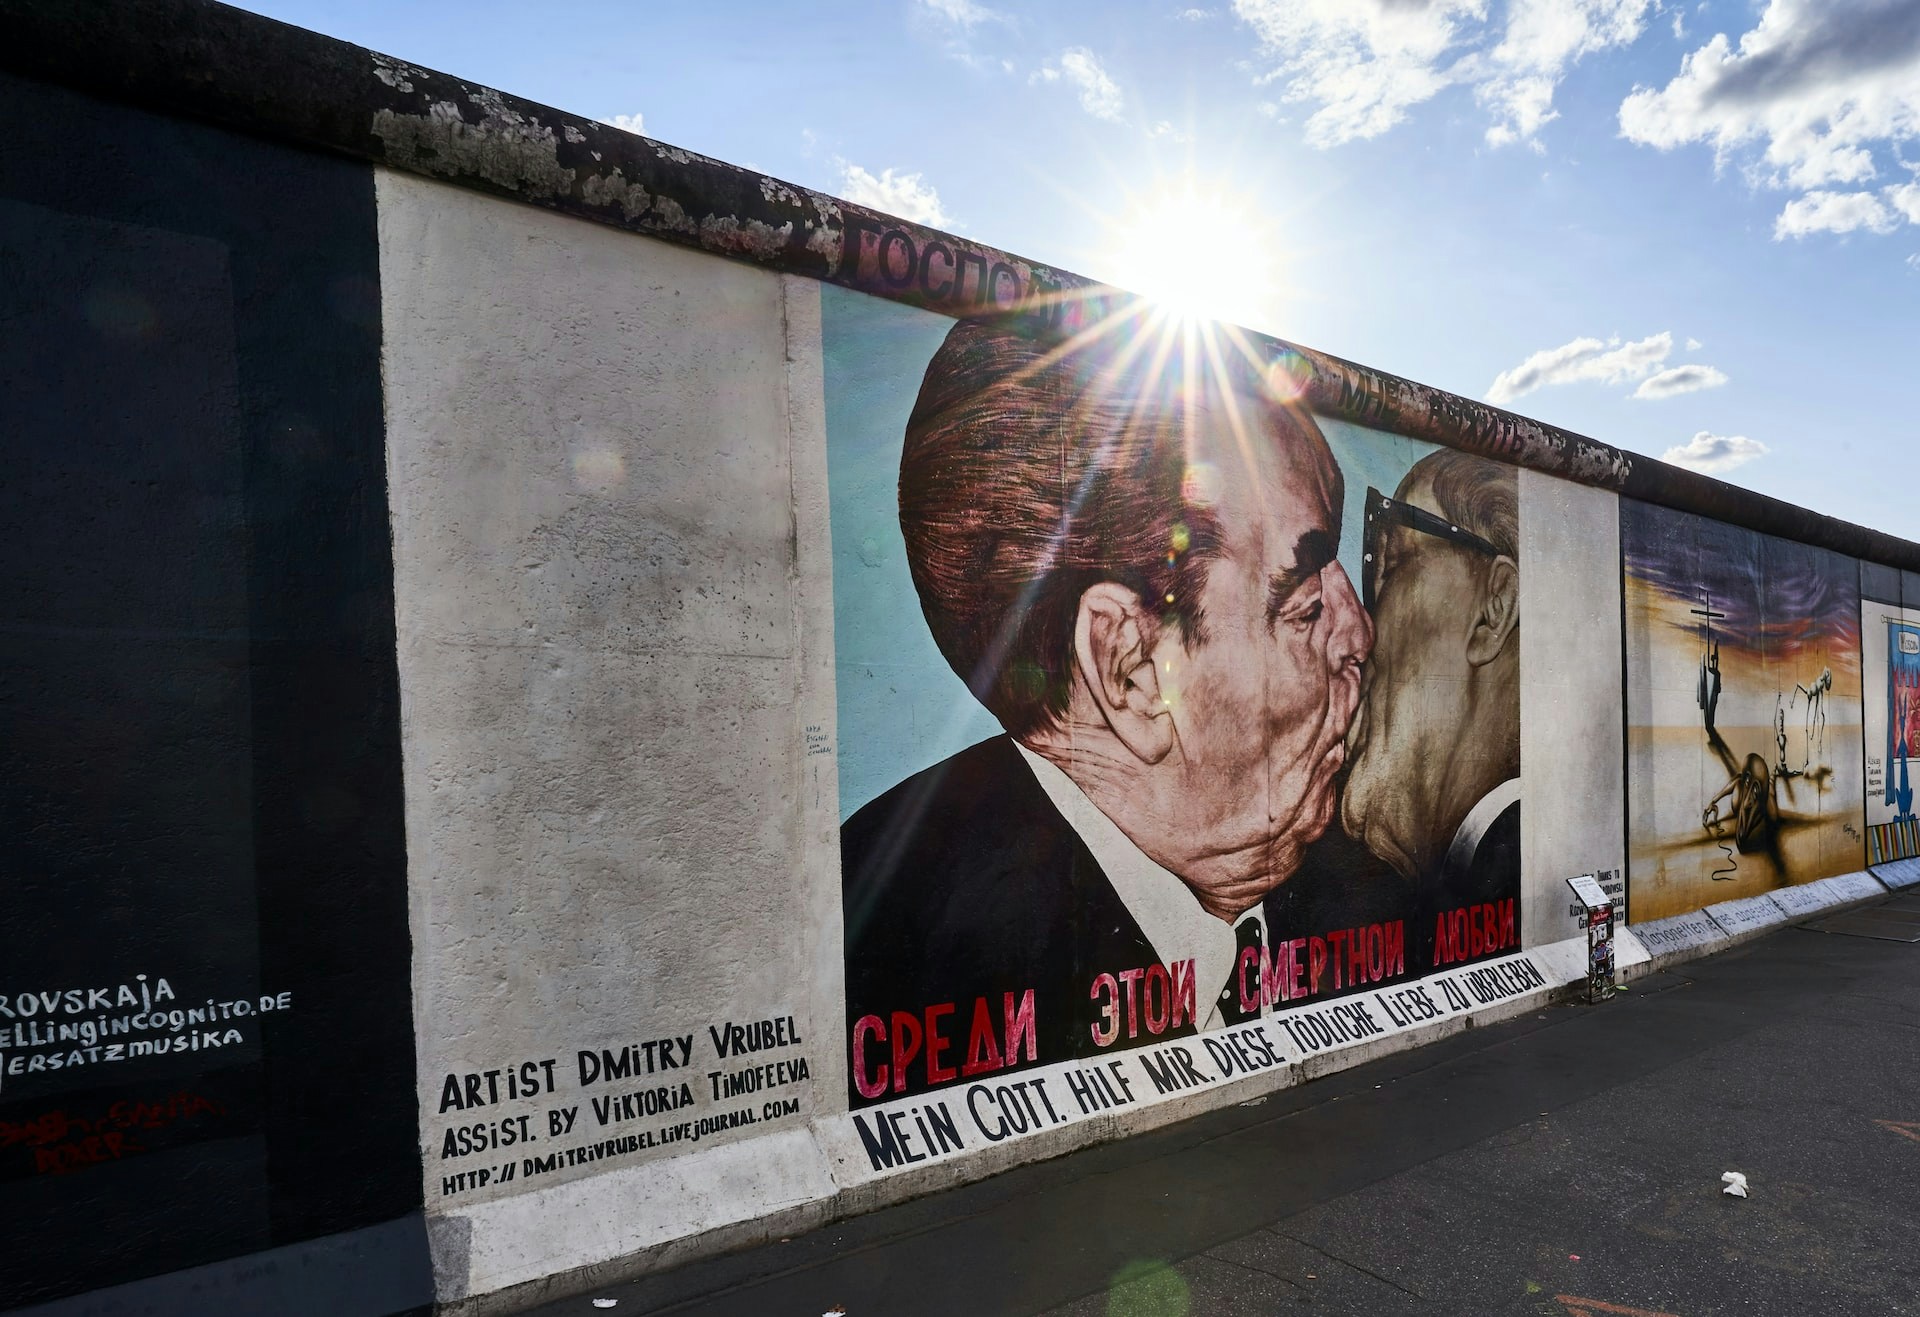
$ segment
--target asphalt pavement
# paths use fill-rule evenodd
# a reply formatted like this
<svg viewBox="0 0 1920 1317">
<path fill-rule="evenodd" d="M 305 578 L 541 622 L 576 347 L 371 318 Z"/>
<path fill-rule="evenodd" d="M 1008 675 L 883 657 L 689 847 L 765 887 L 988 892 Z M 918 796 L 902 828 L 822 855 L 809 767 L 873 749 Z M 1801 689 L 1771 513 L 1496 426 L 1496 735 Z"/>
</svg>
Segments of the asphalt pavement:
<svg viewBox="0 0 1920 1317">
<path fill-rule="evenodd" d="M 617 1317 L 813 1317 L 839 1307 L 850 1317 L 1197 1317 L 1294 1314 L 1712 1317 L 1735 1314 L 1883 1317 L 1920 1309 L 1920 945 L 1798 927 L 1640 981 L 1609 1004 L 1550 1008 L 1120 1143 L 1086 1150 L 768 1245 L 532 1310 L 545 1317 L 594 1313 L 591 1297 L 618 1298 Z M 1721 1174 L 1732 1169 L 1749 1177 L 1748 1199 L 1722 1194 Z M 1920 897 L 1889 898 L 1920 920 Z"/>
</svg>

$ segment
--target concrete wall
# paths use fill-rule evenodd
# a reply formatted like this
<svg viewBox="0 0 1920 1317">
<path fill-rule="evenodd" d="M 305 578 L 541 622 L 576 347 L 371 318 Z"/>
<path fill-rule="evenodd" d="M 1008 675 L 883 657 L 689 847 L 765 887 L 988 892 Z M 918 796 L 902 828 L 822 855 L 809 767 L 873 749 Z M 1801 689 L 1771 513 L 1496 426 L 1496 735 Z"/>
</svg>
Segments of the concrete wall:
<svg viewBox="0 0 1920 1317">
<path fill-rule="evenodd" d="M 1176 388 L 1184 326 L 1063 272 L 199 0 L 164 0 L 116 22 L 0 0 L 0 155 L 0 431 L 18 437 L 0 642 L 0 776 L 17 897 L 0 920 L 0 1206 L 35 1227 L 0 1281 L 0 1307 L 42 1311 L 499 1312 L 1149 1128 L 1545 1003 L 1588 968 L 1567 878 L 1593 873 L 1624 910 L 1614 952 L 1628 974 L 1845 901 L 1918 877 L 1908 772 L 1920 549 L 1305 349 L 1220 328 L 1256 366 Z M 224 1013 L 220 1027 L 152 1022 L 161 981 L 168 1006 Z M 138 1056 L 77 1036 L 124 1016 Z"/>
<path fill-rule="evenodd" d="M 809 565 L 825 560 L 817 366 L 788 373 L 817 319 L 817 285 L 667 247 L 455 188 L 383 172 L 377 180 L 415 967 L 423 1171 L 442 1297 L 493 1290 L 825 1196 L 833 1186 L 807 1124 L 836 1086 L 839 942 L 832 860 L 832 754 L 809 754 L 809 726 L 831 726 L 830 598 Z M 500 1168 L 621 1138 L 650 1140 L 745 1111 L 760 1123 L 502 1181 Z M 715 1083 L 766 1062 L 802 1076 L 744 1098 L 715 1098 Z M 477 1126 L 489 1135 L 484 1151 L 447 1153 L 449 1139 Z M 468 1076 L 488 1076 L 481 1102 L 468 1101 Z M 793 1102 L 791 1112 L 761 1119 L 768 1099 Z M 775 1021 L 779 1042 L 758 1046 L 764 1021 Z"/>
<path fill-rule="evenodd" d="M 1625 803 L 1621 791 L 1624 744 L 1618 561 L 1618 498 L 1608 493 L 1524 470 L 1518 476 L 1527 559 L 1550 564 L 1548 570 L 1522 574 L 1522 732 L 1530 811 L 1525 820 L 1523 869 L 1527 880 L 1524 941 L 1530 946 L 1580 935 L 1563 880 L 1577 873 L 1603 874 L 1602 887 L 1616 895 L 1623 918 L 1632 914 L 1625 893 Z"/>
</svg>

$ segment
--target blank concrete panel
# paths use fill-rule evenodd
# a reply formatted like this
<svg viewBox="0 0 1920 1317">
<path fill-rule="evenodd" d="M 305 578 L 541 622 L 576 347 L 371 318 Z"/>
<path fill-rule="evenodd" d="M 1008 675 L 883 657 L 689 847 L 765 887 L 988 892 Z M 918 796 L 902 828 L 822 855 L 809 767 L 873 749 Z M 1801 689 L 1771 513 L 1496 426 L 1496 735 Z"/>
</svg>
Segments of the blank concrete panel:
<svg viewBox="0 0 1920 1317">
<path fill-rule="evenodd" d="M 808 756 L 809 686 L 807 645 L 827 634 L 797 584 L 808 471 L 796 469 L 790 447 L 789 319 L 805 324 L 816 286 L 454 188 L 382 173 L 378 185 L 394 537 L 426 1192 L 443 1295 L 498 1288 L 824 1193 L 825 1173 L 793 1162 L 838 1045 L 833 1011 L 819 1009 L 838 960 L 836 891 L 801 858 L 831 840 L 809 813 L 815 798 L 831 817 L 833 785 Z M 702 1178 L 699 1161 L 750 1135 L 788 1133 L 787 1152 Z M 655 1196 L 635 1167 L 694 1148 L 675 1165 L 692 1198 Z M 817 356 L 801 369 L 801 412 L 818 413 Z M 523 1242 L 535 1216 L 560 1246 L 529 1253 Z M 812 1189 L 754 1188 L 755 1167 Z M 623 1221 L 617 1240 L 598 1239 L 587 1221 Z M 807 530 L 807 554 L 824 559 L 824 527 Z"/>
<path fill-rule="evenodd" d="M 1523 548 L 1521 729 L 1527 796 L 1522 832 L 1524 941 L 1527 946 L 1573 936 L 1580 930 L 1569 909 L 1569 876 L 1624 868 L 1622 671 L 1617 498 L 1613 494 L 1523 469 L 1520 473 Z"/>
</svg>

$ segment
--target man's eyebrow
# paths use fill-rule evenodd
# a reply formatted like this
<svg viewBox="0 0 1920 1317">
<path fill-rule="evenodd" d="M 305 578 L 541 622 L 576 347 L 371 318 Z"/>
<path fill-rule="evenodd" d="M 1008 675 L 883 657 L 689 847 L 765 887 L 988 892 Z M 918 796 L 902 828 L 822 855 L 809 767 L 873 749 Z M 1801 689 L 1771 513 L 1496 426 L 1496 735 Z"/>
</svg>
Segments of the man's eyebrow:
<svg viewBox="0 0 1920 1317">
<path fill-rule="evenodd" d="M 1304 533 L 1295 544 L 1292 566 L 1274 572 L 1270 577 L 1266 613 L 1268 622 L 1272 623 L 1284 609 L 1291 596 L 1308 581 L 1316 577 L 1336 557 L 1337 543 L 1325 529 L 1315 528 Z"/>
</svg>

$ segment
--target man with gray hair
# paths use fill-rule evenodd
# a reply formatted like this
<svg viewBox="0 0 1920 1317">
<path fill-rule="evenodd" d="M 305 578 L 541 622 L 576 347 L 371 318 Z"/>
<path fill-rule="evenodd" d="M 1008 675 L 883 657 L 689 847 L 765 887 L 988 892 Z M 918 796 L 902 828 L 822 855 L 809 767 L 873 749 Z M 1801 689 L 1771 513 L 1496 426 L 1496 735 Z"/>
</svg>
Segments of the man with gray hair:
<svg viewBox="0 0 1920 1317">
<path fill-rule="evenodd" d="M 1349 734 L 1350 771 L 1342 800 L 1343 827 L 1412 884 L 1425 931 L 1434 930 L 1433 966 L 1506 948 L 1504 935 L 1476 930 L 1464 946 L 1449 934 L 1457 912 L 1517 901 L 1520 869 L 1520 715 L 1518 483 L 1515 467 L 1444 449 L 1414 464 L 1391 497 L 1367 491 L 1362 580 L 1364 602 L 1375 623 L 1376 640 L 1364 679 L 1361 704 Z M 1494 926 L 1511 928 L 1512 905 Z"/>
</svg>

